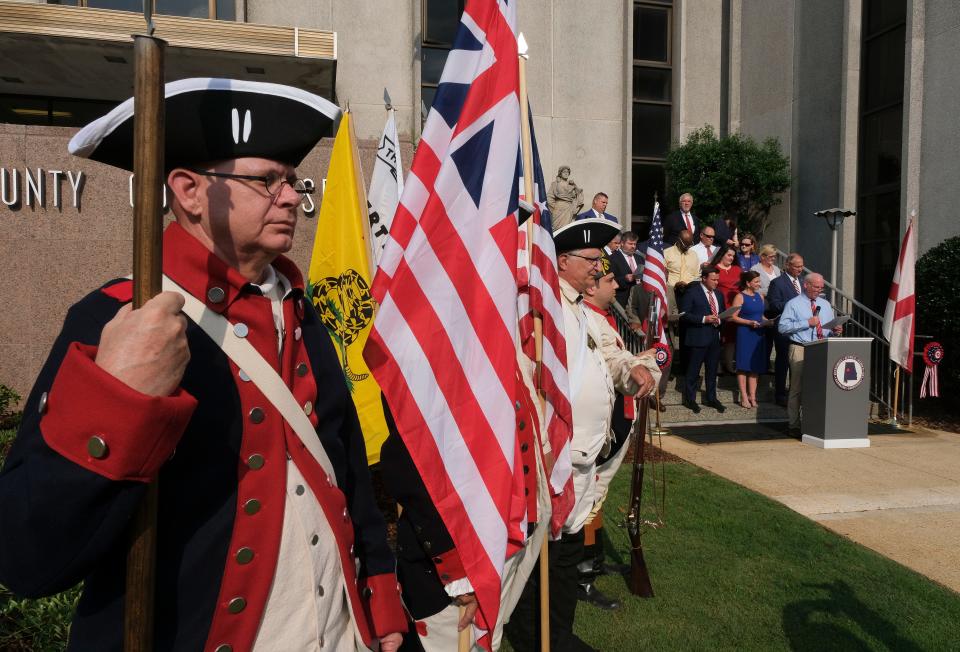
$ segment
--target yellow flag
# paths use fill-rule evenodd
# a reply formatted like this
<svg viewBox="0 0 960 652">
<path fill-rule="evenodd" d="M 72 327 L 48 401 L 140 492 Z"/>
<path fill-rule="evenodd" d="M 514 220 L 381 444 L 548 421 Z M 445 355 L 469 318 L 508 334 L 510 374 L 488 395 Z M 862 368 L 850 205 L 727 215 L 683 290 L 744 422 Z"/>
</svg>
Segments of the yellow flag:
<svg viewBox="0 0 960 652">
<path fill-rule="evenodd" d="M 361 355 L 373 324 L 375 304 L 370 292 L 371 278 L 368 243 L 369 234 L 367 204 L 350 112 L 346 112 L 342 117 L 334 145 L 322 198 L 308 278 L 308 293 L 338 352 L 347 384 L 355 404 L 366 445 L 368 464 L 379 462 L 381 447 L 388 434 L 381 402 L 381 392 Z"/>
</svg>

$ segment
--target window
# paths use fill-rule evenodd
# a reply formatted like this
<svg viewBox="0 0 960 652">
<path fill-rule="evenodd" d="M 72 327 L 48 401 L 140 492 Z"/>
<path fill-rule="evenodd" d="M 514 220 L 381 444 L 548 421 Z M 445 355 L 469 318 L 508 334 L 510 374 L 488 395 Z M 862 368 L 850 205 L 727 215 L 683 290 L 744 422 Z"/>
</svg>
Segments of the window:
<svg viewBox="0 0 960 652">
<path fill-rule="evenodd" d="M 633 55 L 632 158 L 631 197 L 633 229 L 645 238 L 648 231 L 655 197 L 663 204 L 665 197 L 665 159 L 670 147 L 672 132 L 672 2 L 668 0 L 646 0 L 633 3 Z"/>
<path fill-rule="evenodd" d="M 0 95 L 0 123 L 57 126 L 83 126 L 104 115 L 117 105 L 117 102 L 107 101 L 19 95 Z"/>
<path fill-rule="evenodd" d="M 428 111 L 432 104 L 447 57 L 454 41 L 466 0 L 422 0 L 421 77 L 421 120 L 425 122 Z"/>
<path fill-rule="evenodd" d="M 226 20 L 236 20 L 235 5 L 235 0 L 154 0 L 155 14 Z M 143 13 L 143 0 L 47 0 L 47 4 L 66 5 Z"/>
<path fill-rule="evenodd" d="M 864 7 L 861 60 L 861 75 L 858 162 L 858 210 L 856 239 L 857 297 L 870 308 L 882 314 L 898 253 L 900 239 L 901 159 L 903 123 L 903 95 L 906 37 L 906 0 L 865 0 Z"/>
</svg>

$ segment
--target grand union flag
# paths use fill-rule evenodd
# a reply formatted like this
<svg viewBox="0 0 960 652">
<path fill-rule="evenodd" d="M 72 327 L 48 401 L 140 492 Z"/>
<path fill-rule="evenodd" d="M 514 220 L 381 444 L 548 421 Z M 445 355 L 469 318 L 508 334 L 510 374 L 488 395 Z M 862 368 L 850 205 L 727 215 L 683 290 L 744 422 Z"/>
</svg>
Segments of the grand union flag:
<svg viewBox="0 0 960 652">
<path fill-rule="evenodd" d="M 501 578 L 509 538 L 527 515 L 514 513 L 518 454 L 514 405 L 517 399 L 517 176 L 520 135 L 515 1 L 468 0 L 413 162 L 372 289 L 380 305 L 364 356 L 385 395 L 406 445 L 455 544 L 477 598 L 483 627 L 491 629 L 498 618 Z M 479 641 L 489 647 L 489 635 Z"/>
</svg>

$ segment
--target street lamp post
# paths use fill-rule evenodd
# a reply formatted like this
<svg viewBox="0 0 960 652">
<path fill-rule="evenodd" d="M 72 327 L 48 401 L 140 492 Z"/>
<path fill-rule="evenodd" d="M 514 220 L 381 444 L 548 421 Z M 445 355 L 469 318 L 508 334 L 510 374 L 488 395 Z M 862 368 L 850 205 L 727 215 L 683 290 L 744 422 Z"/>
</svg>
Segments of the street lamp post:
<svg viewBox="0 0 960 652">
<path fill-rule="evenodd" d="M 837 277 L 838 243 L 838 232 L 842 225 L 844 218 L 849 216 L 856 215 L 856 211 L 836 208 L 831 208 L 818 211 L 814 213 L 815 216 L 824 218 L 832 233 L 831 275 L 830 279 L 833 286 L 831 293 L 831 303 L 835 303 L 836 299 Z"/>
</svg>

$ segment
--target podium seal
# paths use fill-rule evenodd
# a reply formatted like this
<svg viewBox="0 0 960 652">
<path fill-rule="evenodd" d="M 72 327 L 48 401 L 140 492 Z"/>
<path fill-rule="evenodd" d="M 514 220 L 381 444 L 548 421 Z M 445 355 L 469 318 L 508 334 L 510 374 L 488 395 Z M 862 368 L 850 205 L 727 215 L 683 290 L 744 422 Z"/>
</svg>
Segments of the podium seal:
<svg viewBox="0 0 960 652">
<path fill-rule="evenodd" d="M 838 360 L 834 366 L 833 373 L 833 377 L 836 384 L 842 390 L 849 391 L 858 387 L 863 381 L 865 377 L 863 361 L 855 355 L 846 355 Z"/>
</svg>

